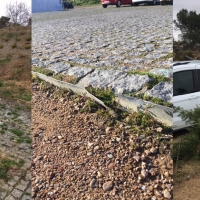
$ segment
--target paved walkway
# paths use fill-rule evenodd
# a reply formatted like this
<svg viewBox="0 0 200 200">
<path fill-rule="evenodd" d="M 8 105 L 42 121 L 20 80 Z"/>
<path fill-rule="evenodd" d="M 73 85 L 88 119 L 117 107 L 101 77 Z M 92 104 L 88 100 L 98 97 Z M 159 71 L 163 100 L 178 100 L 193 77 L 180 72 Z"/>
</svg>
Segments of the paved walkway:
<svg viewBox="0 0 200 200">
<path fill-rule="evenodd" d="M 30 137 L 31 139 L 30 130 L 30 110 L 25 110 L 20 104 L 16 105 L 2 99 L 0 99 L 0 156 L 0 163 L 2 158 L 13 160 L 18 163 L 21 161 L 23 164 L 19 169 L 14 165 L 7 173 L 10 178 L 6 181 L 7 180 L 0 179 L 0 200 L 30 200 L 31 198 L 31 146 L 30 141 L 31 143 Z"/>
<path fill-rule="evenodd" d="M 58 12 L 33 14 L 33 22 L 32 65 L 53 70 L 57 74 L 62 74 L 74 76 L 78 79 L 78 84 L 85 87 L 90 86 L 97 88 L 112 88 L 116 94 L 132 93 L 139 91 L 148 83 L 153 80 L 146 75 L 141 75 L 140 72 L 143 71 L 160 74 L 167 77 L 172 78 L 172 54 L 173 50 L 172 29 L 172 17 L 173 11 L 172 6 L 150 6 L 128 7 L 122 7 L 118 9 L 111 6 L 106 9 L 99 7 L 79 9 L 70 10 L 66 12 Z M 171 80 L 159 83 L 152 88 L 146 91 L 146 95 L 159 98 L 169 102 L 171 101 L 172 93 L 172 83 Z M 137 71 L 137 75 L 131 73 Z"/>
</svg>

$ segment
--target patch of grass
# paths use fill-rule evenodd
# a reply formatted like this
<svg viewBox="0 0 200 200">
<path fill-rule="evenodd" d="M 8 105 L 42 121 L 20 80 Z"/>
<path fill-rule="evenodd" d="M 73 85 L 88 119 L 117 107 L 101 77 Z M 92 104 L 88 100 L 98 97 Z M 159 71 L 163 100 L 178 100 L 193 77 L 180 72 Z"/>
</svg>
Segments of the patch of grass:
<svg viewBox="0 0 200 200">
<path fill-rule="evenodd" d="M 27 44 L 23 47 L 26 49 L 30 49 L 31 48 L 31 44 Z"/>
<path fill-rule="evenodd" d="M 17 143 L 23 143 L 24 141 L 24 137 L 22 136 L 20 137 L 19 137 L 16 139 Z"/>
<path fill-rule="evenodd" d="M 11 132 L 16 135 L 20 137 L 23 135 L 23 132 L 19 130 L 15 129 L 12 129 Z"/>
<path fill-rule="evenodd" d="M 137 71 L 132 70 L 128 72 L 129 75 L 133 74 L 144 75 L 148 75 L 152 80 L 148 83 L 146 85 L 148 88 L 149 89 L 153 88 L 154 86 L 161 82 L 164 82 L 171 81 L 171 79 L 167 77 L 161 76 L 163 75 L 153 74 L 153 73 Z"/>
<path fill-rule="evenodd" d="M 30 138 L 26 138 L 26 143 L 31 144 L 32 143 L 32 139 Z"/>
<path fill-rule="evenodd" d="M 4 45 L 0 43 L 0 48 L 1 50 L 4 46 Z"/>
<path fill-rule="evenodd" d="M 98 107 L 98 105 L 96 104 L 97 103 L 91 100 L 89 98 L 86 102 L 85 106 L 82 108 L 80 110 L 81 113 L 86 112 L 93 112 L 97 111 Z"/>
<path fill-rule="evenodd" d="M 167 55 L 162 57 L 162 59 L 174 58 L 173 57 L 173 53 L 168 53 Z"/>
<path fill-rule="evenodd" d="M 0 82 L 0 87 L 4 86 L 3 85 L 3 82 L 1 80 Z"/>
<path fill-rule="evenodd" d="M 5 134 L 8 129 L 7 125 L 8 124 L 4 123 L 0 125 L 1 129 L 2 130 L 0 130 L 2 135 Z"/>
<path fill-rule="evenodd" d="M 5 58 L 7 59 L 0 60 L 0 64 L 10 62 L 12 60 L 9 58 Z"/>
<path fill-rule="evenodd" d="M 16 37 L 15 40 L 16 42 L 21 41 L 21 38 Z"/>
<path fill-rule="evenodd" d="M 19 169 L 24 165 L 25 161 L 21 159 L 17 162 L 13 160 L 6 158 L 4 158 L 0 160 L 0 179 L 4 179 L 7 180 L 11 177 L 8 177 L 7 173 L 9 173 L 7 172 L 15 166 Z"/>
<path fill-rule="evenodd" d="M 16 42 L 11 45 L 12 49 L 13 49 L 17 47 L 17 43 Z"/>
<path fill-rule="evenodd" d="M 106 106 L 107 105 L 109 107 L 113 107 L 115 104 L 115 94 L 109 89 L 104 89 L 106 90 L 100 89 L 97 88 L 97 89 L 90 87 L 85 88 L 92 94 L 104 102 Z"/>
<path fill-rule="evenodd" d="M 21 53 L 19 53 L 18 56 L 18 58 L 26 58 L 26 55 L 25 55 Z"/>
<path fill-rule="evenodd" d="M 32 67 L 32 71 L 36 72 L 41 73 L 47 76 L 51 76 L 55 73 L 53 71 L 48 69 L 35 66 L 36 67 Z"/>
<path fill-rule="evenodd" d="M 29 37 L 26 37 L 26 41 L 31 41 L 31 36 L 27 36 Z"/>
<path fill-rule="evenodd" d="M 20 34 L 21 35 L 25 35 L 27 33 L 25 31 L 21 31 Z"/>
</svg>

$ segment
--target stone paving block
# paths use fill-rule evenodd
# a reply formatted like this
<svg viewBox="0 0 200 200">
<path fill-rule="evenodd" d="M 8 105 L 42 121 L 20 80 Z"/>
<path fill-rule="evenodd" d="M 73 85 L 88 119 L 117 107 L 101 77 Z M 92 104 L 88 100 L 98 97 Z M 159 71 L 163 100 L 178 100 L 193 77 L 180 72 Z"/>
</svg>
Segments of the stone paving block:
<svg viewBox="0 0 200 200">
<path fill-rule="evenodd" d="M 11 191 L 13 188 L 13 187 L 7 184 L 5 184 L 1 186 L 2 189 L 7 191 Z"/>
<path fill-rule="evenodd" d="M 25 179 L 26 181 L 30 181 L 31 179 L 31 173 L 27 173 Z"/>
<path fill-rule="evenodd" d="M 67 75 L 74 76 L 78 78 L 78 79 L 82 78 L 89 73 L 90 73 L 94 70 L 93 69 L 84 67 L 72 67 L 68 69 L 69 70 L 63 72 L 62 74 Z"/>
<path fill-rule="evenodd" d="M 15 200 L 15 198 L 11 195 L 10 195 L 6 197 L 5 200 Z"/>
<path fill-rule="evenodd" d="M 173 83 L 171 82 L 163 82 L 159 83 L 152 88 L 152 89 L 145 92 L 145 95 L 147 95 L 151 97 L 155 97 L 165 100 L 163 101 L 171 102 L 172 100 L 172 99 Z"/>
<path fill-rule="evenodd" d="M 69 69 L 70 65 L 70 64 L 62 62 L 58 62 L 58 63 L 53 64 L 49 67 L 47 68 L 55 72 L 56 73 L 60 73 Z"/>
<path fill-rule="evenodd" d="M 29 181 L 21 180 L 20 183 L 26 187 L 27 187 L 27 184 L 28 186 L 30 179 Z"/>
<path fill-rule="evenodd" d="M 150 81 L 151 81 L 151 78 L 149 76 L 145 75 L 129 75 L 121 79 L 117 79 L 112 83 L 108 86 L 110 87 L 116 92 L 114 93 L 121 94 L 127 92 L 134 92 L 140 90 L 144 85 Z"/>
<path fill-rule="evenodd" d="M 17 182 L 18 181 L 12 179 L 8 181 L 8 184 L 12 186 L 14 186 Z"/>
<path fill-rule="evenodd" d="M 31 200 L 31 195 L 23 195 L 22 200 Z"/>
<path fill-rule="evenodd" d="M 23 192 L 17 189 L 15 189 L 12 191 L 12 195 L 17 198 L 21 197 L 23 193 Z"/>
<path fill-rule="evenodd" d="M 0 191 L 0 199 L 4 199 L 7 193 L 6 191 Z"/>
<path fill-rule="evenodd" d="M 86 87 L 91 86 L 95 88 L 99 88 L 101 89 L 105 88 L 110 84 L 116 79 L 118 78 L 122 78 L 126 76 L 126 73 L 124 73 L 120 71 L 109 69 L 111 70 L 100 70 L 98 69 L 93 72 L 94 73 L 89 74 L 82 79 L 81 79 L 77 85 L 79 85 L 83 87 Z"/>
<path fill-rule="evenodd" d="M 25 190 L 27 186 L 26 185 L 18 184 L 15 188 L 20 190 L 23 191 Z"/>
<path fill-rule="evenodd" d="M 159 68 L 155 68 L 151 70 L 148 72 L 155 74 L 164 76 L 169 78 L 173 78 L 173 69 L 169 69 Z"/>
</svg>

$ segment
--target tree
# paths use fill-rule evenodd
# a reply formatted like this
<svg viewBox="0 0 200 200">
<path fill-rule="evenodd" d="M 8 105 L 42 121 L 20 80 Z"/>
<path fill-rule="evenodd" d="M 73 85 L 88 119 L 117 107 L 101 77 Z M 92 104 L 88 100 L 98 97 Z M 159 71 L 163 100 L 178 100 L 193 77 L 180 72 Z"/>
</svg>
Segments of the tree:
<svg viewBox="0 0 200 200">
<path fill-rule="evenodd" d="M 14 24 L 15 25 L 20 25 L 24 26 L 29 24 L 29 20 L 31 16 L 31 14 L 30 10 L 25 3 L 22 2 L 18 3 L 17 1 L 13 4 L 10 3 L 6 5 L 6 9 L 7 17 L 11 18 L 10 19 L 10 22 Z"/>
<path fill-rule="evenodd" d="M 177 14 L 177 20 L 174 20 L 175 27 L 176 31 L 177 29 L 181 31 L 182 33 L 182 37 L 184 42 L 186 43 L 191 47 L 198 47 L 200 44 L 200 14 L 197 14 L 196 11 L 192 11 L 188 12 L 187 9 L 181 9 Z"/>
</svg>

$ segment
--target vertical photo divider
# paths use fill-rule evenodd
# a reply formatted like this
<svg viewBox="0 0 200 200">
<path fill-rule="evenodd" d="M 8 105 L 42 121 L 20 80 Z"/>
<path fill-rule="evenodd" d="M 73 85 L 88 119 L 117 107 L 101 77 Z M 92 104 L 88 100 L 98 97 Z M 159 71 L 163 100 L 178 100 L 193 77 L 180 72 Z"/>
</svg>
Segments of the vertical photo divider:
<svg viewBox="0 0 200 200">
<path fill-rule="evenodd" d="M 200 111 L 199 107 L 200 103 L 200 42 L 199 38 L 200 30 L 200 16 L 199 1 L 191 0 L 189 4 L 182 0 L 175 0 L 173 8 L 173 105 L 174 109 L 173 118 L 173 143 L 174 183 L 174 200 L 198 199 L 200 194 L 199 190 L 200 180 L 199 166 L 200 166 L 199 160 L 200 156 L 200 145 L 199 147 L 200 139 L 199 133 Z"/>
<path fill-rule="evenodd" d="M 8 199 L 12 200 L 17 199 L 31 199 L 31 165 L 32 161 L 31 154 L 32 150 L 31 145 L 32 141 L 31 126 L 31 100 L 32 96 L 31 87 L 31 38 L 32 40 L 31 31 L 31 0 L 13 1 L 1 1 L 0 4 L 0 199 L 4 200 Z"/>
</svg>

